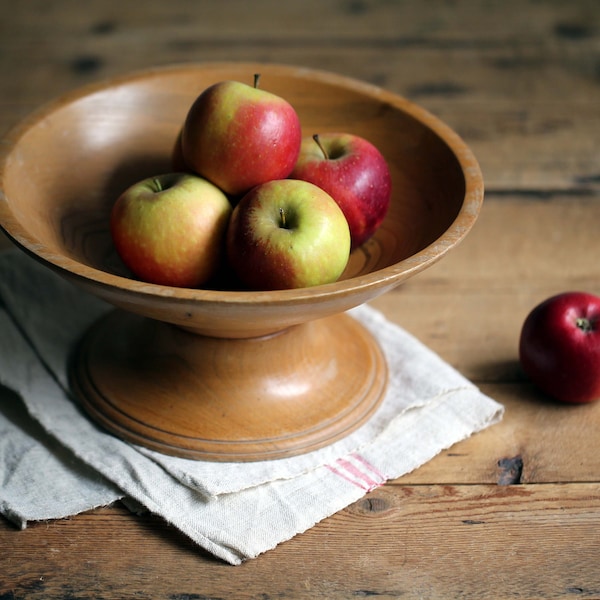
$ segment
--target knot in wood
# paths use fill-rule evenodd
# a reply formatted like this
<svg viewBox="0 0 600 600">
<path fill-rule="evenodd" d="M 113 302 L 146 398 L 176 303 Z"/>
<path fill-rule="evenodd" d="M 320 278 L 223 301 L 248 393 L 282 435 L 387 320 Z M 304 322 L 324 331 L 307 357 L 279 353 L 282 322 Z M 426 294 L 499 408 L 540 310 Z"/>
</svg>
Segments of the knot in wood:
<svg viewBox="0 0 600 600">
<path fill-rule="evenodd" d="M 375 513 L 382 512 L 390 508 L 387 502 L 384 498 L 377 496 L 370 496 L 361 500 L 361 508 L 364 512 Z"/>
</svg>

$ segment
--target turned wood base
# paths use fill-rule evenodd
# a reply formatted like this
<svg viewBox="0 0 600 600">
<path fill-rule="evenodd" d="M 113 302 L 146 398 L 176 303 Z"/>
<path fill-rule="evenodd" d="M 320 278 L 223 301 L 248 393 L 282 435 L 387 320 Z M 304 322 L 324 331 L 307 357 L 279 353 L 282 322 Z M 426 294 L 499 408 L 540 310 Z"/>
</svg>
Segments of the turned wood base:
<svg viewBox="0 0 600 600">
<path fill-rule="evenodd" d="M 387 383 L 387 368 L 384 356 L 372 336 L 359 322 L 345 314 L 312 321 L 267 337 L 244 339 L 227 339 L 204 337 L 165 323 L 117 310 L 97 322 L 84 337 L 71 373 L 73 387 L 91 417 L 122 439 L 171 455 L 210 461 L 254 461 L 287 457 L 311 451 L 332 443 L 354 431 L 372 415 L 383 399 Z"/>
</svg>

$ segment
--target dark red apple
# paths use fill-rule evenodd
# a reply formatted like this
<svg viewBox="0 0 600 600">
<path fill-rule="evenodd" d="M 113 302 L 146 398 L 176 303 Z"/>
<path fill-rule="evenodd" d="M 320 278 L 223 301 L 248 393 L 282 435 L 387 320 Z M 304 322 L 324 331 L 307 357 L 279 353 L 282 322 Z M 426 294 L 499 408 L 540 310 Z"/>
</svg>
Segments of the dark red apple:
<svg viewBox="0 0 600 600">
<path fill-rule="evenodd" d="M 520 360 L 523 370 L 536 385 L 550 396 L 560 401 L 570 403 L 585 403 L 600 399 L 600 297 L 586 292 L 565 292 L 551 297 L 535 307 L 526 318 L 522 328 L 519 345 Z"/>
<path fill-rule="evenodd" d="M 391 178 L 387 162 L 379 150 L 369 141 L 356 135 L 345 133 L 325 133 L 303 139 L 298 160 L 290 177 L 308 181 L 320 187 L 330 194 L 341 208 L 349 224 L 353 248 L 360 246 L 371 237 L 381 224 L 388 211 L 391 195 Z"/>
<path fill-rule="evenodd" d="M 171 168 L 172 172 L 176 173 L 189 172 L 190 170 L 185 163 L 183 156 L 182 145 L 182 131 L 180 130 L 174 142 L 171 154 Z"/>
</svg>

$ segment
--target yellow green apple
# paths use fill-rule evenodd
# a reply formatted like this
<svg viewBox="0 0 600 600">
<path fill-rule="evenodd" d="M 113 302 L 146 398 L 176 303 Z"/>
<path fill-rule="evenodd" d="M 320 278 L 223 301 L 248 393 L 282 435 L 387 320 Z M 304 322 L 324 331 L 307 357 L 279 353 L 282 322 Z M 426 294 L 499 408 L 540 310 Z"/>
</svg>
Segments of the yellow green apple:
<svg viewBox="0 0 600 600">
<path fill-rule="evenodd" d="M 250 288 L 256 290 L 269 290 L 308 287 L 334 282 L 341 276 L 349 260 L 350 246 L 350 231 L 343 212 L 327 192 L 308 182 L 289 179 L 271 181 L 252 188 L 234 208 L 228 228 L 226 241 L 228 262 L 239 279 Z"/>
</svg>

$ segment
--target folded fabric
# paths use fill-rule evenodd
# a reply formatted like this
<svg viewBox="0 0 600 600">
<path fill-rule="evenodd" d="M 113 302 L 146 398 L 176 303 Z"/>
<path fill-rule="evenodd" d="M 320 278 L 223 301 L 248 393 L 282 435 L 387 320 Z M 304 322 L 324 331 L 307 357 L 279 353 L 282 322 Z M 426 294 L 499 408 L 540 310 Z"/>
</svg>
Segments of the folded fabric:
<svg viewBox="0 0 600 600">
<path fill-rule="evenodd" d="M 23 528 L 28 520 L 58 518 L 126 498 L 165 518 L 201 546 L 231 564 L 255 557 L 348 505 L 386 481 L 413 470 L 452 444 L 500 420 L 503 406 L 488 397 L 425 346 L 369 306 L 362 306 L 349 312 L 375 335 L 388 361 L 390 380 L 383 404 L 367 424 L 334 445 L 297 457 L 251 463 L 217 463 L 172 457 L 127 443 L 108 433 L 91 421 L 68 392 L 67 358 L 81 335 L 93 322 L 112 307 L 84 293 L 20 251 L 12 250 L 0 254 L 0 383 L 16 393 L 3 392 L 0 396 L 0 512 Z"/>
<path fill-rule="evenodd" d="M 3 391 L 0 396 L 0 512 L 21 528 L 25 528 L 28 522 L 66 517 L 97 507 L 109 504 L 121 498 L 124 494 L 97 471 L 78 459 L 54 438 L 46 433 L 40 425 L 31 418 L 18 398 Z M 8 330 L 3 322 L 4 315 L 0 315 L 0 331 L 4 334 Z"/>
</svg>

